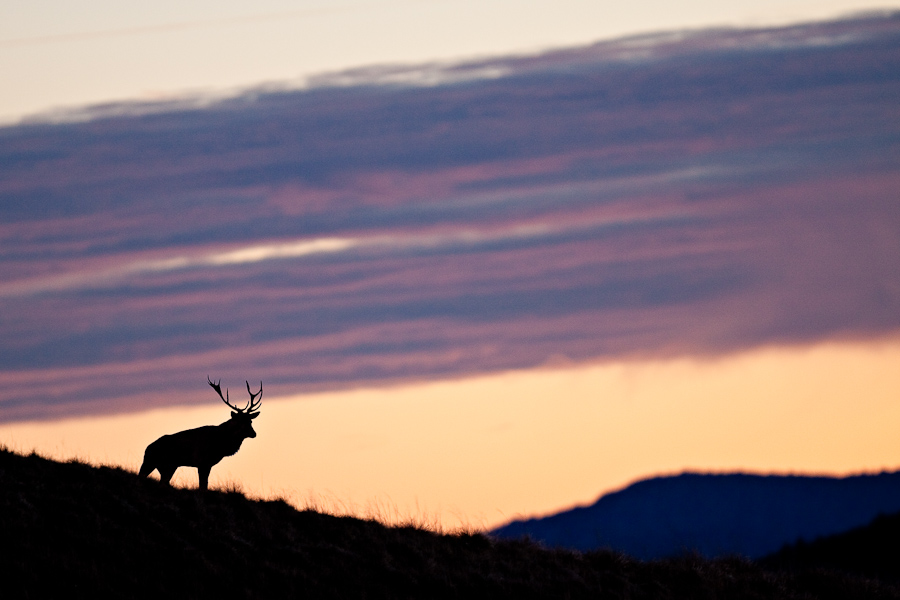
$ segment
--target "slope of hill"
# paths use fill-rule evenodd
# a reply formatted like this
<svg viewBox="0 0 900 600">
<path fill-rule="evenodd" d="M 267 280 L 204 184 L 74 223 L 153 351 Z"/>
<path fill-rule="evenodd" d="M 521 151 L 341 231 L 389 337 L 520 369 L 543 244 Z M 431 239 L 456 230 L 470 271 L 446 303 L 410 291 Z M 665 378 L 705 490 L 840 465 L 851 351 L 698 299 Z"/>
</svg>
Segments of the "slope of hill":
<svg viewBox="0 0 900 600">
<path fill-rule="evenodd" d="M 386 527 L 376 522 L 295 510 L 283 501 L 253 501 L 236 492 L 172 489 L 120 469 L 50 461 L 34 455 L 24 457 L 0 448 L 0 533 L 5 557 L 0 563 L 3 598 L 85 597 L 271 598 L 276 597 L 341 598 L 567 597 L 572 598 L 900 598 L 900 589 L 879 582 L 824 572 L 798 574 L 769 572 L 743 559 L 706 560 L 689 556 L 664 561 L 642 562 L 618 553 L 547 550 L 531 542 L 498 540 L 479 534 L 442 535 L 410 527 Z"/>
<path fill-rule="evenodd" d="M 772 568 L 797 570 L 823 569 L 853 573 L 894 582 L 900 582 L 900 513 L 888 515 L 880 515 L 867 525 L 834 535 L 816 539 L 811 542 L 800 542 L 785 546 L 777 552 L 763 558 L 758 563 Z"/>
<path fill-rule="evenodd" d="M 583 550 L 610 548 L 644 559 L 659 558 L 693 550 L 709 557 L 732 554 L 758 558 L 800 539 L 807 540 L 844 531 L 866 524 L 879 514 L 900 511 L 900 472 L 839 478 L 798 476 L 767 476 L 743 474 L 686 474 L 644 480 L 602 497 L 594 504 L 542 518 L 513 522 L 494 531 L 496 537 L 513 538 L 525 535 L 549 545 Z"/>
</svg>

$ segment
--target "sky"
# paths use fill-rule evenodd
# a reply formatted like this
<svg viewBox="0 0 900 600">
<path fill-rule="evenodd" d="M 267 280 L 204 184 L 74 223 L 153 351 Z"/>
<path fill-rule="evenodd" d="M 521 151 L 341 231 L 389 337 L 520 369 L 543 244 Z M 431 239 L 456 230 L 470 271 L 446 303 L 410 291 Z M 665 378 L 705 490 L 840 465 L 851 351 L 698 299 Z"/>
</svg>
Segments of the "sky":
<svg viewBox="0 0 900 600">
<path fill-rule="evenodd" d="M 628 4 L 587 0 L 262 0 L 194 0 L 183 2 L 164 0 L 148 4 L 110 0 L 37 0 L 25 3 L 7 2 L 0 5 L 0 79 L 4 93 L 0 99 L 0 122 L 14 122 L 26 115 L 89 104 L 136 99 L 155 100 L 189 95 L 204 97 L 231 94 L 261 84 L 300 86 L 321 73 L 371 65 L 396 64 L 410 65 L 517 54 L 529 54 L 647 32 L 716 27 L 759 27 L 838 17 L 855 12 L 900 8 L 899 0 L 767 0 L 720 2 L 712 0 L 637 0 Z"/>
<path fill-rule="evenodd" d="M 5 87 L 0 144 L 0 443 L 62 457 L 75 455 L 137 468 L 144 445 L 163 433 L 225 420 L 205 376 L 239 391 L 246 379 L 266 385 L 258 437 L 213 471 L 213 481 L 241 480 L 251 492 L 427 515 L 447 524 L 496 525 L 511 517 L 562 509 L 644 476 L 687 469 L 838 473 L 897 468 L 900 455 L 890 430 L 897 421 L 900 347 L 900 50 L 900 18 L 886 14 L 837 21 L 825 19 L 874 6 L 849 3 L 685 3 L 677 16 L 650 2 L 611 12 L 597 4 L 516 3 L 350 2 L 173 7 L 74 11 L 59 3 L 1 9 L 0 78 Z"/>
</svg>

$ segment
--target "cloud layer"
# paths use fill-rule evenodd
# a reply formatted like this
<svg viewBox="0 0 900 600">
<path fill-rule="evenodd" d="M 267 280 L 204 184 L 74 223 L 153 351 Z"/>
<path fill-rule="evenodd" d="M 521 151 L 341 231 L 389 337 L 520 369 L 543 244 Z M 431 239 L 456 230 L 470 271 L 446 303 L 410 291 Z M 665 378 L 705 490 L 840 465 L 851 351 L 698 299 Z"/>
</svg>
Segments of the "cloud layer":
<svg viewBox="0 0 900 600">
<path fill-rule="evenodd" d="M 200 108 L 186 105 L 115 105 L 0 130 L 0 422 L 208 400 L 203 377 L 264 379 L 270 394 L 631 355 L 713 354 L 762 345 L 891 334 L 900 322 L 900 17 L 882 17 L 781 29 L 647 36 L 537 56 L 452 66 L 360 70 L 319 79 L 303 90 L 260 90 Z"/>
</svg>

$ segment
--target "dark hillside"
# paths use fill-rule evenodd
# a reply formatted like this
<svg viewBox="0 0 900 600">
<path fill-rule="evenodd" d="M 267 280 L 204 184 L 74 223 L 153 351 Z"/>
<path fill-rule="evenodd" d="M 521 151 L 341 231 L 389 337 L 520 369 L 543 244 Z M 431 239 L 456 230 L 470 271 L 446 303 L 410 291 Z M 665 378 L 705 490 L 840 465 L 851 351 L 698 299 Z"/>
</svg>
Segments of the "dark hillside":
<svg viewBox="0 0 900 600">
<path fill-rule="evenodd" d="M 798 575 L 770 573 L 747 561 L 734 558 L 710 561 L 692 557 L 644 563 L 613 552 L 582 553 L 544 549 L 527 541 L 499 541 L 480 534 L 442 535 L 410 527 L 386 527 L 376 522 L 295 510 L 283 501 L 253 501 L 236 492 L 204 492 L 167 488 L 123 470 L 75 463 L 60 464 L 35 455 L 23 456 L 0 449 L 0 533 L 5 557 L 0 563 L 3 598 L 169 597 L 184 598 L 423 598 L 517 597 L 596 598 L 900 598 L 900 590 L 889 585 L 826 572 Z"/>
<path fill-rule="evenodd" d="M 888 515 L 881 515 L 865 526 L 835 535 L 819 538 L 810 542 L 801 541 L 784 547 L 776 553 L 763 558 L 759 562 L 769 567 L 795 570 L 802 569 L 823 569 L 853 573 L 889 581 L 900 582 L 900 513 Z"/>
</svg>

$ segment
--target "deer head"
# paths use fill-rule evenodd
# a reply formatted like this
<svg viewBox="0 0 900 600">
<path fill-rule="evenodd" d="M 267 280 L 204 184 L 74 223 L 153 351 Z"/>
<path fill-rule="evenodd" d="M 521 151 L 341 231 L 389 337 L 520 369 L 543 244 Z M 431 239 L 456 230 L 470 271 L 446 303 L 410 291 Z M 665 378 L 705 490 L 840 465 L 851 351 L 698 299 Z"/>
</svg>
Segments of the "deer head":
<svg viewBox="0 0 900 600">
<path fill-rule="evenodd" d="M 232 409 L 231 419 L 240 424 L 240 427 L 245 433 L 244 437 L 248 437 L 252 438 L 256 437 L 256 432 L 253 430 L 251 420 L 259 416 L 259 407 L 261 404 L 261 397 L 263 390 L 262 381 L 260 384 L 260 388 L 258 392 L 254 394 L 251 390 L 248 381 L 245 382 L 247 386 L 247 391 L 250 396 L 250 400 L 244 408 L 239 408 L 229 402 L 228 392 L 227 387 L 224 397 L 220 386 L 220 381 L 214 383 L 208 376 L 208 383 L 217 393 L 223 402 Z"/>
</svg>

